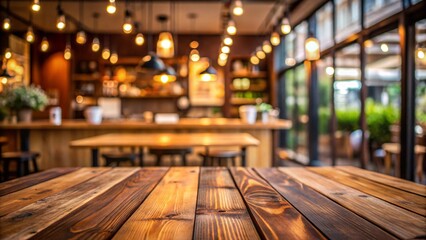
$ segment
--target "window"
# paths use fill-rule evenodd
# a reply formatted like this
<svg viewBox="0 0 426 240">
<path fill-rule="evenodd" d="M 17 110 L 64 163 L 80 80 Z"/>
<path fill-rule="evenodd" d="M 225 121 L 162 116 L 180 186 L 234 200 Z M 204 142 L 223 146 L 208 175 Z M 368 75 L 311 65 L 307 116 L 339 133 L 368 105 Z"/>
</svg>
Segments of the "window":
<svg viewBox="0 0 426 240">
<path fill-rule="evenodd" d="M 333 45 L 332 18 L 332 4 L 333 3 L 329 2 L 319 10 L 317 12 L 315 15 L 317 23 L 316 35 L 319 41 L 320 45 L 320 51 L 324 50 Z"/>
<path fill-rule="evenodd" d="M 303 22 L 296 26 L 295 29 L 296 36 L 295 43 L 295 60 L 298 62 L 303 61 L 305 58 L 305 52 L 304 43 L 307 37 L 308 33 L 308 26 L 307 22 Z"/>
<path fill-rule="evenodd" d="M 335 22 L 336 26 L 336 34 L 335 36 L 336 42 L 340 42 L 350 35 L 357 32 L 361 30 L 360 19 L 361 12 L 360 9 L 360 0 L 335 0 L 336 10 Z"/>
<path fill-rule="evenodd" d="M 296 126 L 295 117 L 295 106 L 296 102 L 295 89 L 294 74 L 294 70 L 290 70 L 286 71 L 284 76 L 285 84 L 285 118 L 291 120 L 293 126 Z M 296 134 L 296 128 L 291 128 L 287 131 L 286 140 L 286 147 L 289 149 L 295 150 L 296 142 L 295 144 Z"/>
<path fill-rule="evenodd" d="M 308 115 L 308 104 L 309 100 L 308 93 L 305 66 L 302 64 L 295 68 L 294 77 L 296 85 L 295 91 L 296 101 L 296 110 L 297 114 L 296 123 L 296 128 L 297 134 L 296 141 L 296 153 L 300 156 L 308 156 L 307 143 L 308 139 L 307 126 L 309 120 Z"/>
<path fill-rule="evenodd" d="M 426 55 L 426 18 L 416 23 L 415 27 L 416 31 L 416 42 L 415 67 L 416 89 L 416 103 L 415 105 L 416 123 L 418 126 L 416 128 L 416 132 L 418 143 L 420 140 L 420 136 L 426 134 Z"/>
<path fill-rule="evenodd" d="M 295 65 L 296 63 L 296 61 L 294 55 L 294 48 L 295 34 L 293 30 L 292 32 L 285 37 L 285 45 L 284 43 L 285 51 L 285 58 L 284 62 L 286 66 L 290 67 Z"/>
<path fill-rule="evenodd" d="M 402 1 L 398 0 L 364 0 L 364 5 L 365 17 L 364 15 L 365 22 L 365 26 L 367 27 L 371 26 L 381 20 L 385 18 L 402 10 Z"/>
</svg>

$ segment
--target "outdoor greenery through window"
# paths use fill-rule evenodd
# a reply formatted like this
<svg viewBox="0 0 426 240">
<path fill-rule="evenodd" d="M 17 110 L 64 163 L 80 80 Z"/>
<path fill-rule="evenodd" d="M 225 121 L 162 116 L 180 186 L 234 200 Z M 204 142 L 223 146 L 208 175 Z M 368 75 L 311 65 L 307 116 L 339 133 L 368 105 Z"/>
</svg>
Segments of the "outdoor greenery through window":
<svg viewBox="0 0 426 240">
<path fill-rule="evenodd" d="M 423 19 L 415 24 L 416 32 L 416 45 L 415 64 L 416 92 L 416 110 L 416 124 L 418 124 L 417 130 L 416 134 L 420 135 L 424 130 L 419 126 L 423 126 L 423 129 L 426 129 L 426 55 L 426 19 Z"/>
</svg>

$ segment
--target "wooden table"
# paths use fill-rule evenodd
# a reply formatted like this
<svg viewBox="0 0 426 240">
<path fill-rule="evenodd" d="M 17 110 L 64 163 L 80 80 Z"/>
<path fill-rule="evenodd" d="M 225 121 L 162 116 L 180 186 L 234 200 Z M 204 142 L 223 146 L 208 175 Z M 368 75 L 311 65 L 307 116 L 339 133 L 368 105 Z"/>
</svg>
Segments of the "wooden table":
<svg viewBox="0 0 426 240">
<path fill-rule="evenodd" d="M 163 167 L 156 168 L 57 168 L 0 184 L 0 239 L 111 239 L 300 239 L 411 239 L 426 236 L 426 186 L 352 167 L 284 168 L 235 168 Z"/>
<path fill-rule="evenodd" d="M 149 147 L 154 148 L 169 147 L 173 148 L 184 147 L 205 147 L 207 155 L 210 147 L 218 147 L 241 146 L 241 155 L 242 165 L 245 166 L 246 152 L 246 148 L 249 146 L 255 146 L 259 145 L 259 141 L 257 139 L 246 133 L 192 133 L 188 134 L 168 133 L 155 133 L 153 134 L 108 134 L 71 141 L 70 146 L 73 147 L 83 147 L 92 149 L 92 166 L 98 166 L 99 158 L 99 148 L 104 147 Z M 143 151 L 140 149 L 140 163 L 143 164 Z"/>
<path fill-rule="evenodd" d="M 384 164 L 385 166 L 385 173 L 387 174 L 391 174 L 392 156 L 393 155 L 397 156 L 396 157 L 395 164 L 395 176 L 399 177 L 400 173 L 400 144 L 398 143 L 386 143 L 382 145 L 382 147 L 385 152 Z M 416 145 L 415 144 L 414 154 L 415 152 L 416 166 L 416 174 L 419 181 L 420 182 L 422 182 L 423 170 L 423 158 L 425 157 L 426 153 L 426 146 Z"/>
</svg>

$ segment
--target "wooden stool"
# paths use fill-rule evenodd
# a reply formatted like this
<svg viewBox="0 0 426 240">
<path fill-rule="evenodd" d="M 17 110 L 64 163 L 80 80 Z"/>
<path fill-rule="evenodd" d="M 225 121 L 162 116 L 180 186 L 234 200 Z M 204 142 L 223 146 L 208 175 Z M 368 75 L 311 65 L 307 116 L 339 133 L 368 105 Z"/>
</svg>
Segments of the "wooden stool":
<svg viewBox="0 0 426 240">
<path fill-rule="evenodd" d="M 186 154 L 192 153 L 192 148 L 150 148 L 149 151 L 149 153 L 155 155 L 156 157 L 156 165 L 159 166 L 161 165 L 161 161 L 163 156 L 169 156 L 174 160 L 176 156 L 180 156 L 182 160 L 184 166 L 188 165 L 187 164 Z"/>
<path fill-rule="evenodd" d="M 16 174 L 17 177 L 19 177 L 30 174 L 29 167 L 29 161 L 31 161 L 33 166 L 34 172 L 38 172 L 38 168 L 36 160 L 40 155 L 39 153 L 35 152 L 6 152 L 1 154 L 1 160 L 3 163 L 3 172 L 4 172 L 2 180 L 6 181 L 10 178 L 9 177 L 10 172 L 9 167 L 11 161 L 15 161 L 17 165 Z"/>
<path fill-rule="evenodd" d="M 137 157 L 138 157 L 136 153 L 130 152 L 110 152 L 108 153 L 103 153 L 102 156 L 105 160 L 106 162 L 106 166 L 109 166 L 114 163 L 116 167 L 117 166 L 120 166 L 120 163 L 123 162 L 130 162 L 132 166 L 135 166 L 135 161 Z"/>
<path fill-rule="evenodd" d="M 203 166 L 207 166 L 207 160 L 211 163 L 208 165 L 212 166 L 214 165 L 214 161 L 217 160 L 218 165 L 221 166 L 227 163 L 228 160 L 230 160 L 232 166 L 236 166 L 235 161 L 236 157 L 241 156 L 241 154 L 239 151 L 226 150 L 222 151 L 212 151 L 207 153 L 209 154 L 203 153 L 202 153 L 197 154 L 203 158 Z"/>
</svg>

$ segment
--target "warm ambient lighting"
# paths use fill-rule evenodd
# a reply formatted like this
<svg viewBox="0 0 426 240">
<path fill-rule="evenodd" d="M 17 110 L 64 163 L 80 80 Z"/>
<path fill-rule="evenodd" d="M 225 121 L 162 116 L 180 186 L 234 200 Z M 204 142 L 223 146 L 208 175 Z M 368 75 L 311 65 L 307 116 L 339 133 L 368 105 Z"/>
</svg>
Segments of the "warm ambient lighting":
<svg viewBox="0 0 426 240">
<path fill-rule="evenodd" d="M 105 60 L 109 59 L 110 55 L 110 50 L 108 48 L 104 48 L 102 52 L 102 58 Z"/>
<path fill-rule="evenodd" d="M 35 38 L 34 31 L 33 33 L 33 28 L 30 26 L 29 26 L 27 31 L 26 33 L 26 37 L 25 37 L 27 42 L 32 43 L 34 42 Z"/>
<path fill-rule="evenodd" d="M 87 39 L 86 36 L 85 32 L 83 30 L 79 31 L 76 35 L 76 41 L 77 43 L 83 45 L 81 44 L 85 44 Z"/>
<path fill-rule="evenodd" d="M 241 16 L 243 13 L 244 12 L 241 0 L 235 0 L 235 4 L 233 10 L 233 14 L 237 16 Z"/>
<path fill-rule="evenodd" d="M 271 44 L 274 46 L 278 46 L 280 43 L 280 36 L 277 32 L 273 31 L 275 32 L 272 32 L 270 39 Z"/>
<path fill-rule="evenodd" d="M 106 11 L 110 14 L 114 14 L 116 11 L 116 5 L 115 0 L 109 0 L 109 2 L 106 8 Z"/>
<path fill-rule="evenodd" d="M 317 39 L 313 37 L 310 37 L 306 39 L 305 44 L 305 51 L 306 59 L 309 60 L 317 60 L 320 58 L 319 43 Z"/>
<path fill-rule="evenodd" d="M 190 57 L 191 61 L 196 62 L 200 60 L 200 58 L 199 51 L 196 49 L 192 49 L 190 53 Z"/>
<path fill-rule="evenodd" d="M 425 51 L 423 49 L 419 48 L 416 52 L 417 52 L 416 56 L 418 57 L 416 58 L 423 59 L 425 58 Z"/>
<path fill-rule="evenodd" d="M 225 60 L 225 62 L 228 58 L 228 55 L 225 53 L 220 53 L 219 56 L 220 61 L 221 60 Z"/>
<path fill-rule="evenodd" d="M 33 5 L 32 3 L 31 9 L 35 12 L 41 11 L 40 10 L 41 7 L 40 6 L 39 0 L 34 0 Z"/>
<path fill-rule="evenodd" d="M 144 44 L 145 38 L 144 40 L 144 35 L 142 33 L 138 33 L 135 38 L 135 44 L 139 46 L 141 46 Z"/>
<path fill-rule="evenodd" d="M 288 66 L 294 66 L 296 64 L 296 60 L 293 58 L 286 58 L 285 60 L 285 64 Z"/>
<path fill-rule="evenodd" d="M 235 20 L 234 22 L 231 18 L 231 20 L 229 20 L 228 25 L 226 30 L 229 35 L 235 35 L 237 31 L 236 25 L 235 24 Z"/>
<path fill-rule="evenodd" d="M 200 78 L 202 82 L 209 82 L 216 81 L 217 79 L 217 71 L 213 67 L 209 65 L 205 70 L 200 73 Z"/>
<path fill-rule="evenodd" d="M 191 41 L 189 45 L 190 47 L 191 48 L 196 49 L 194 48 L 198 48 L 199 44 L 198 42 L 194 40 L 195 41 Z"/>
<path fill-rule="evenodd" d="M 334 68 L 329 66 L 328 68 L 327 66 L 325 70 L 327 75 L 332 76 L 334 73 Z"/>
<path fill-rule="evenodd" d="M 287 34 L 291 32 L 291 26 L 289 22 L 289 19 L 286 17 L 282 19 L 280 29 L 281 27 L 281 32 L 286 35 Z"/>
<path fill-rule="evenodd" d="M 4 57 L 7 59 L 10 59 L 12 56 L 12 54 L 9 48 L 8 47 L 5 51 Z"/>
<path fill-rule="evenodd" d="M 265 40 L 263 43 L 262 50 L 266 53 L 271 53 L 272 51 L 272 47 L 269 41 Z"/>
<path fill-rule="evenodd" d="M 169 32 L 162 32 L 159 34 L 159 38 L 157 44 L 157 54 L 159 57 L 168 58 L 172 58 L 174 55 L 174 46 L 172 34 Z"/>
<path fill-rule="evenodd" d="M 93 52 L 98 52 L 100 48 L 100 43 L 98 38 L 96 37 L 95 36 L 92 42 L 91 48 Z"/>
<path fill-rule="evenodd" d="M 3 21 L 3 29 L 7 31 L 10 30 L 11 26 L 10 20 L 7 16 Z"/>
<path fill-rule="evenodd" d="M 233 43 L 233 41 L 231 37 L 226 35 L 223 39 L 223 44 L 228 45 L 226 46 L 231 46 Z"/>
<path fill-rule="evenodd" d="M 47 52 L 49 48 L 49 43 L 46 37 L 43 37 L 40 47 L 40 50 L 43 52 Z"/>
<path fill-rule="evenodd" d="M 118 54 L 114 52 L 113 52 L 110 57 L 110 61 L 112 64 L 116 64 L 118 61 Z"/>
<path fill-rule="evenodd" d="M 373 47 L 374 44 L 372 40 L 366 40 L 365 42 L 364 40 L 364 45 L 366 48 L 370 48 Z"/>
<path fill-rule="evenodd" d="M 224 66 L 226 65 L 227 61 L 227 59 L 221 59 L 219 56 L 218 63 L 219 65 L 223 67 Z"/>
<path fill-rule="evenodd" d="M 221 51 L 223 53 L 229 54 L 230 52 L 230 48 L 229 47 L 225 45 L 226 46 L 222 46 Z"/>
<path fill-rule="evenodd" d="M 252 57 L 251 55 L 250 62 L 255 65 L 259 64 L 260 60 L 259 62 L 259 58 L 253 55 Z"/>
<path fill-rule="evenodd" d="M 260 59 L 264 59 L 266 58 L 266 54 L 262 51 L 261 47 L 257 47 L 256 50 L 256 56 Z"/>
<path fill-rule="evenodd" d="M 72 56 L 71 50 L 71 46 L 69 45 L 67 45 L 64 52 L 64 57 L 66 60 L 70 60 Z"/>
<path fill-rule="evenodd" d="M 56 23 L 56 25 L 57 29 L 61 31 L 65 29 L 66 25 L 66 21 L 65 16 L 63 13 L 62 9 L 59 8 L 58 11 L 58 17 Z"/>
<path fill-rule="evenodd" d="M 154 81 L 160 82 L 164 84 L 169 82 L 173 82 L 176 81 L 176 74 L 175 70 L 171 67 L 167 67 L 167 68 L 161 71 L 153 77 Z"/>
<path fill-rule="evenodd" d="M 388 52 L 389 50 L 389 48 L 387 44 L 383 43 L 380 45 L 381 50 L 384 52 Z"/>
<path fill-rule="evenodd" d="M 124 33 L 128 34 L 132 32 L 133 28 L 133 25 L 130 12 L 127 9 L 125 12 L 125 17 L 124 22 L 122 28 Z"/>
</svg>

